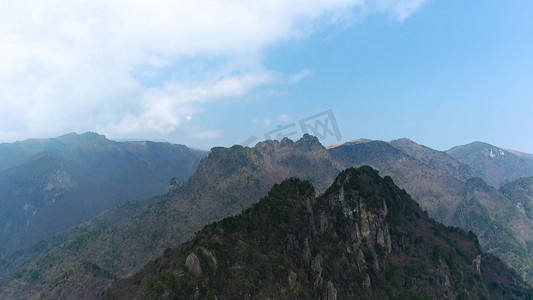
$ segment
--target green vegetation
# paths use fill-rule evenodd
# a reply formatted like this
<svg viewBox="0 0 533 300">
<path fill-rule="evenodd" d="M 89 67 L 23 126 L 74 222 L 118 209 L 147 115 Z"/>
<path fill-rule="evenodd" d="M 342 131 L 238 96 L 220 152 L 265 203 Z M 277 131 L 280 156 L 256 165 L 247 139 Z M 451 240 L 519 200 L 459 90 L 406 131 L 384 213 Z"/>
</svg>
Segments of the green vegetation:
<svg viewBox="0 0 533 300">
<path fill-rule="evenodd" d="M 303 264 L 303 239 L 307 238 L 311 261 L 319 252 L 324 261 L 340 260 L 330 268 L 322 265 L 322 285 L 316 289 L 325 291 L 334 269 L 349 270 L 360 249 L 362 259 L 378 262 L 379 269 L 366 265 L 346 273 L 345 277 L 356 278 L 349 287 L 358 290 L 375 290 L 381 280 L 394 286 L 385 292 L 390 298 L 415 297 L 417 293 L 398 293 L 397 288 L 405 286 L 420 289 L 420 282 L 440 283 L 437 269 L 447 264 L 453 283 L 476 278 L 462 274 L 461 265 L 471 265 L 475 254 L 481 248 L 501 257 L 505 263 L 516 268 L 521 276 L 532 270 L 528 261 L 533 251 L 533 243 L 526 234 L 529 229 L 514 225 L 527 224 L 527 217 L 518 210 L 516 202 L 511 202 L 479 180 L 470 180 L 472 173 L 469 168 L 444 153 L 408 142 L 402 147 L 393 142 L 389 143 L 377 141 L 348 144 L 326 150 L 314 137 L 306 136 L 301 141 L 263 142 L 252 148 L 236 146 L 230 149 L 216 148 L 201 162 L 196 173 L 178 189 L 166 195 L 137 202 L 133 201 L 107 212 L 63 235 L 56 241 L 47 240 L 32 251 L 22 251 L 19 256 L 0 257 L 0 272 L 11 272 L 21 266 L 16 275 L 1 282 L 0 298 L 26 298 L 40 294 L 56 278 L 81 261 L 88 261 L 104 268 L 119 279 L 133 273 L 159 255 L 168 260 L 173 257 L 173 248 L 188 240 L 207 223 L 218 222 L 203 238 L 209 240 L 203 247 L 214 253 L 218 261 L 216 276 L 224 276 L 237 261 L 230 259 L 241 246 L 242 264 L 251 268 L 244 278 L 251 278 L 251 285 L 258 286 L 275 277 L 287 277 L 294 272 L 299 286 L 297 295 L 301 296 L 314 287 L 300 267 L 295 269 L 294 264 Z M 341 168 L 369 164 L 386 176 L 381 179 L 376 171 L 368 167 L 342 173 L 346 176 L 328 191 L 328 195 L 336 195 L 350 182 L 358 189 L 344 190 L 344 201 L 342 205 L 335 198 L 318 200 L 312 195 L 294 210 L 279 209 L 280 203 L 274 201 L 263 208 L 274 214 L 275 222 L 264 216 L 259 220 L 249 207 L 266 194 L 272 185 L 292 176 L 308 179 L 320 194 L 331 185 Z M 378 219 L 389 226 L 378 235 L 391 237 L 390 246 L 387 239 L 380 241 L 356 233 L 362 230 L 355 217 L 364 209 L 376 212 Z M 433 222 L 424 230 L 428 217 L 411 199 L 406 190 L 437 220 L 472 231 L 480 236 L 480 246 L 474 233 L 467 234 L 456 228 L 447 229 Z M 402 278 L 407 269 L 401 262 L 408 262 L 411 257 L 420 259 L 432 268 L 417 266 L 419 272 L 431 272 L 426 276 Z M 259 245 L 266 245 L 272 248 L 285 247 L 276 254 L 286 265 L 271 262 L 268 254 L 258 250 Z M 294 227 L 294 220 L 305 220 L 299 227 L 307 233 L 305 237 L 299 232 L 293 232 L 291 238 L 279 239 L 287 227 Z M 229 240 L 210 240 L 208 235 L 222 235 L 229 231 L 239 231 L 243 236 L 234 236 Z M 321 246 L 313 238 L 318 233 L 322 243 L 336 246 L 317 251 Z M 133 143 L 132 147 L 157 148 L 155 143 Z M 159 152 L 165 163 L 174 162 L 163 149 Z M 239 220 L 219 221 L 239 213 L 245 211 Z M 179 286 L 185 275 L 171 272 Z M 111 161 L 120 157 L 120 152 L 108 151 Z M 396 271 L 384 277 L 390 265 L 397 266 Z M 38 278 L 32 281 L 31 270 L 38 270 Z M 205 295 L 212 295 L 218 289 L 205 290 Z M 466 288 L 457 286 L 457 295 L 464 292 Z M 119 173 L 111 178 L 123 183 Z M 203 265 L 202 252 L 195 252 Z M 490 295 L 477 286 L 480 295 Z M 290 252 L 291 247 L 301 247 L 298 251 Z M 468 236 L 466 241 L 456 236 Z M 395 186 L 392 179 L 404 189 Z M 106 286 L 109 281 L 100 281 Z"/>
<path fill-rule="evenodd" d="M 446 295 L 460 299 L 472 295 L 514 298 L 518 299 L 530 293 L 526 285 L 499 261 L 489 257 L 486 263 L 484 256 L 480 261 L 483 265 L 479 274 L 473 261 L 482 254 L 475 238 L 455 227 L 446 227 L 426 217 L 415 202 L 388 179 L 380 178 L 375 170 L 367 167 L 349 169 L 341 173 L 324 195 L 317 197 L 310 183 L 293 178 L 273 187 L 266 197 L 237 216 L 229 217 L 205 227 L 188 243 L 169 251 L 133 276 L 118 283 L 104 294 L 104 298 L 111 299 L 115 297 L 148 298 L 198 297 L 202 299 L 251 297 L 258 298 L 295 298 L 313 299 L 335 294 L 340 299 L 378 298 L 383 299 L 435 299 Z M 491 285 L 488 280 L 496 279 L 497 285 Z M 411 246 L 410 254 L 401 251 Z M 420 217 L 412 219 L 416 212 Z"/>
</svg>

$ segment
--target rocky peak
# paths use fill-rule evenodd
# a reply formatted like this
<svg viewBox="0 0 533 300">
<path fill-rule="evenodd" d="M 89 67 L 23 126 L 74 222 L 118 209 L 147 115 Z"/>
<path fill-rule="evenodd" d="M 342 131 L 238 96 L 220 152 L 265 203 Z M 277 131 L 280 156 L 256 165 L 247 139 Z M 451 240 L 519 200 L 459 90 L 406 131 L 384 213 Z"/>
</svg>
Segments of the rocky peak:
<svg viewBox="0 0 533 300">
<path fill-rule="evenodd" d="M 282 147 L 293 147 L 295 143 L 293 143 L 295 142 L 287 137 L 285 137 L 279 142 Z"/>
<path fill-rule="evenodd" d="M 295 143 L 295 147 L 301 149 L 323 148 L 325 149 L 323 145 L 320 143 L 319 139 L 315 136 L 310 135 L 306 133 Z"/>
<path fill-rule="evenodd" d="M 480 252 L 475 239 L 458 229 L 450 229 L 428 218 L 411 198 L 388 178 L 381 178 L 375 170 L 367 166 L 356 169 L 347 169 L 339 174 L 330 188 L 322 195 L 316 196 L 311 183 L 294 178 L 288 179 L 274 186 L 265 198 L 240 214 L 206 226 L 194 239 L 151 263 L 134 276 L 119 283 L 103 295 L 106 299 L 123 298 L 153 298 L 189 295 L 194 298 L 228 299 L 232 298 L 265 299 L 338 299 L 459 298 L 467 296 L 474 299 L 493 297 L 498 298 L 502 295 L 525 295 L 527 288 L 500 263 L 479 259 Z M 490 277 L 497 285 L 490 286 L 482 279 L 498 272 L 504 275 L 499 278 L 513 278 L 513 282 Z"/>
<path fill-rule="evenodd" d="M 366 247 L 367 251 L 376 255 L 379 252 L 385 256 L 391 251 L 392 247 L 389 224 L 387 201 L 391 201 L 391 188 L 388 183 L 390 178 L 384 180 L 379 177 L 378 172 L 368 166 L 364 166 L 357 169 L 351 168 L 342 171 L 331 186 L 322 197 L 322 203 L 318 204 L 323 210 L 316 213 L 319 215 L 320 233 L 324 234 L 330 229 L 347 241 L 351 241 L 350 252 L 358 253 L 359 261 L 358 268 L 362 268 L 367 262 L 362 257 L 361 247 Z M 385 266 L 376 260 L 370 267 L 378 272 Z M 397 205 L 393 203 L 388 205 Z"/>
<path fill-rule="evenodd" d="M 299 150 L 299 151 L 317 149 L 325 149 L 325 147 L 320 143 L 319 139 L 315 136 L 310 135 L 306 133 L 299 139 L 295 142 L 287 137 L 285 137 L 279 141 L 275 140 L 268 140 L 258 143 L 255 148 L 257 149 L 280 148 L 289 148 L 289 149 L 293 148 Z"/>
</svg>

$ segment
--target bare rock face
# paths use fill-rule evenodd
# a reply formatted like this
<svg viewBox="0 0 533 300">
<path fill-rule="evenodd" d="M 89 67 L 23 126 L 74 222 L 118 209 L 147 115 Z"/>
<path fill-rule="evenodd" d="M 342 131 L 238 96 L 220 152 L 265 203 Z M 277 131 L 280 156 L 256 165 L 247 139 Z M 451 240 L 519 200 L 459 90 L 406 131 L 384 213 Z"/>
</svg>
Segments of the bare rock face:
<svg viewBox="0 0 533 300">
<path fill-rule="evenodd" d="M 317 255 L 319 256 L 315 257 L 311 265 L 312 275 L 314 279 L 314 283 L 313 285 L 315 289 L 319 288 L 323 283 L 322 272 L 323 271 L 322 266 L 322 260 L 323 260 L 321 255 Z"/>
<path fill-rule="evenodd" d="M 367 289 L 371 287 L 371 280 L 369 275 L 367 274 L 369 273 L 365 273 L 364 278 L 364 280 L 362 284 L 363 288 Z"/>
<path fill-rule="evenodd" d="M 197 255 L 194 252 L 190 254 L 189 255 L 186 260 L 185 264 L 188 269 L 197 277 L 199 277 L 202 273 L 202 269 L 200 265 L 200 261 Z"/>
<path fill-rule="evenodd" d="M 358 249 L 357 252 L 356 259 L 356 263 L 359 271 L 362 271 L 366 265 L 366 261 L 365 260 L 364 255 L 361 249 Z"/>
<path fill-rule="evenodd" d="M 384 258 L 391 252 L 392 244 L 388 222 L 386 222 L 388 211 L 387 205 L 385 199 L 369 199 L 369 195 L 365 195 L 359 192 L 354 192 L 349 183 L 351 179 L 348 174 L 341 182 L 337 181 L 333 184 L 332 189 L 337 188 L 336 192 L 331 193 L 328 198 L 328 204 L 336 213 L 327 217 L 323 212 L 320 216 L 320 233 L 325 234 L 329 228 L 334 228 L 349 239 L 353 248 L 355 246 L 355 260 L 360 271 L 368 267 L 373 268 L 375 272 L 379 272 L 383 268 L 383 264 L 378 260 L 374 260 L 369 267 L 360 246 L 368 247 L 369 255 L 374 257 L 383 256 Z"/>
<path fill-rule="evenodd" d="M 450 280 L 450 276 L 451 276 L 449 267 L 443 259 L 439 259 L 439 264 L 437 270 L 438 283 L 442 286 L 445 291 L 446 295 L 451 299 L 455 299 L 455 297 L 452 289 L 452 285 Z"/>
<path fill-rule="evenodd" d="M 325 300 L 336 300 L 337 298 L 337 291 L 333 284 L 329 279 L 326 286 L 326 292 L 323 298 Z"/>
<path fill-rule="evenodd" d="M 171 193 L 177 192 L 181 186 L 182 185 L 178 177 L 173 177 L 170 181 L 168 189 L 168 192 Z"/>
<path fill-rule="evenodd" d="M 309 243 L 307 238 L 305 238 L 304 242 L 303 257 L 303 261 L 307 264 L 309 264 L 311 255 L 311 251 L 309 247 Z"/>
<path fill-rule="evenodd" d="M 199 247 L 199 248 L 202 252 L 203 255 L 208 258 L 208 261 L 209 265 L 215 274 L 216 272 L 218 263 L 216 258 L 212 252 L 202 247 Z"/>
<path fill-rule="evenodd" d="M 475 259 L 472 261 L 474 262 L 472 262 L 476 269 L 479 274 L 481 274 L 481 255 L 477 255 Z"/>
<path fill-rule="evenodd" d="M 296 290 L 298 288 L 297 275 L 294 271 L 290 270 L 288 273 L 288 280 L 289 286 L 292 290 Z"/>
</svg>

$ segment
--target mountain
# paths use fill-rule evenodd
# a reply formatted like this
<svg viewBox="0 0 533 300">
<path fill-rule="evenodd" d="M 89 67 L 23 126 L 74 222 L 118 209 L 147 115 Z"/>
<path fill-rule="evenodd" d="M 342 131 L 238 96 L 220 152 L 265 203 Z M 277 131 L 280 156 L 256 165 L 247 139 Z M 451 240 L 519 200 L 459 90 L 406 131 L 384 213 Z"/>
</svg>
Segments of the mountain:
<svg viewBox="0 0 533 300">
<path fill-rule="evenodd" d="M 400 187 L 407 190 L 431 216 L 446 224 L 450 223 L 453 215 L 462 198 L 465 178 L 461 174 L 463 167 L 458 163 L 447 165 L 442 169 L 438 163 L 431 166 L 424 162 L 429 160 L 436 161 L 442 160 L 441 155 L 438 151 L 430 152 L 434 158 L 412 156 L 412 151 L 404 152 L 405 147 L 398 148 L 389 143 L 382 141 L 362 141 L 354 143 L 348 143 L 329 149 L 327 153 L 344 168 L 368 165 L 378 170 L 385 175 L 391 176 Z M 453 171 L 449 170 L 455 167 Z"/>
<path fill-rule="evenodd" d="M 430 148 L 416 143 L 406 138 L 399 139 L 390 141 L 389 144 L 396 148 L 401 150 L 408 155 L 425 164 L 434 169 L 440 170 L 460 180 L 465 180 L 474 177 L 474 174 L 469 166 L 456 160 L 452 156 L 445 152 L 435 150 Z"/>
<path fill-rule="evenodd" d="M 86 133 L 81 135 L 71 134 L 52 139 L 32 140 L 0 145 L 0 259 L 19 250 L 26 248 L 45 238 L 55 235 L 89 220 L 105 210 L 121 204 L 129 200 L 137 200 L 166 192 L 169 180 L 174 176 L 185 180 L 193 173 L 199 161 L 207 153 L 190 149 L 185 146 L 165 143 L 141 142 L 120 143 L 109 140 L 103 136 L 93 133 Z"/>
<path fill-rule="evenodd" d="M 430 149 L 404 139 L 401 143 L 363 140 L 347 143 L 325 149 L 314 136 L 305 135 L 299 140 L 265 141 L 252 148 L 237 146 L 229 148 L 214 147 L 206 158 L 202 160 L 194 174 L 182 185 L 173 186 L 168 194 L 138 202 L 131 202 L 106 212 L 51 242 L 36 244 L 37 249 L 47 248 L 38 256 L 0 284 L 0 298 L 24 299 L 39 295 L 50 289 L 51 283 L 56 281 L 75 264 L 86 261 L 110 273 L 113 277 L 122 278 L 133 274 L 149 261 L 164 253 L 165 249 L 176 246 L 188 240 L 205 225 L 239 213 L 260 200 L 273 184 L 280 183 L 288 177 L 298 177 L 311 182 L 320 194 L 329 187 L 340 170 L 367 165 L 379 170 L 381 174 L 389 176 L 412 196 L 430 216 L 447 225 L 461 225 L 479 235 L 482 249 L 500 257 L 528 280 L 532 279 L 531 256 L 527 250 L 528 236 L 517 236 L 530 224 L 526 217 L 515 214 L 515 205 L 500 192 L 480 183 L 467 185 L 467 181 L 472 179 L 467 166 L 455 160 L 448 154 Z M 501 201 L 504 205 L 493 213 L 484 215 L 475 210 L 465 210 L 479 192 L 484 195 L 478 206 L 486 210 L 493 210 L 492 205 Z M 489 222 L 461 222 L 461 216 L 486 218 Z M 19 261 L 21 257 L 15 254 L 5 261 Z M 501 226 L 495 235 L 489 229 L 494 225 Z M 507 247 L 509 239 L 515 242 L 511 248 Z"/>
<path fill-rule="evenodd" d="M 496 255 L 518 271 L 528 282 L 533 282 L 533 254 L 528 250 L 533 240 L 533 222 L 522 214 L 519 214 L 515 204 L 504 195 L 487 184 L 482 179 L 474 177 L 468 166 L 455 160 L 452 156 L 417 144 L 407 139 L 399 139 L 389 143 L 381 141 L 360 141 L 339 145 L 328 150 L 331 156 L 344 167 L 359 166 L 367 164 L 379 170 L 382 174 L 391 176 L 400 187 L 406 189 L 429 215 L 449 226 L 458 226 L 466 230 L 470 230 L 478 235 L 482 249 Z"/>
<path fill-rule="evenodd" d="M 63 243 L 38 257 L 0 284 L 0 298 L 25 299 L 39 294 L 44 291 L 73 264 L 83 261 L 87 261 L 98 266 L 116 277 L 123 277 L 133 273 L 168 248 L 184 242 L 189 239 L 206 224 L 240 212 L 261 199 L 273 184 L 281 182 L 288 177 L 301 177 L 314 182 L 319 189 L 325 190 L 333 180 L 339 169 L 331 160 L 326 150 L 315 137 L 306 135 L 296 142 L 286 139 L 280 141 L 268 141 L 260 143 L 253 148 L 238 146 L 227 148 L 218 147 L 212 149 L 207 157 L 202 159 L 195 173 L 183 185 L 163 196 L 157 197 L 141 202 L 129 203 L 107 212 L 75 229 Z"/>
<path fill-rule="evenodd" d="M 506 183 L 522 177 L 533 176 L 533 155 L 522 153 L 512 150 L 508 150 L 485 143 L 481 142 L 474 142 L 469 144 L 454 147 L 446 151 L 446 152 L 460 162 L 467 164 L 471 168 L 474 175 L 481 178 L 486 182 L 496 188 L 500 187 Z"/>
<path fill-rule="evenodd" d="M 479 178 L 474 178 L 467 181 L 466 188 L 463 200 L 456 212 L 453 223 L 457 226 L 473 231 L 478 235 L 483 249 L 500 257 L 507 263 L 515 268 L 526 279 L 530 282 L 532 281 L 533 267 L 533 252 L 528 250 L 533 242 L 533 222 L 520 212 L 517 206 L 503 194 L 492 187 Z"/>
<path fill-rule="evenodd" d="M 475 235 L 468 235 L 457 228 L 444 226 L 429 218 L 409 196 L 395 185 L 390 177 L 382 178 L 370 166 L 342 171 L 323 195 L 317 197 L 311 183 L 297 179 L 289 179 L 273 187 L 267 196 L 241 214 L 206 226 L 189 242 L 177 248 L 166 251 L 163 256 L 150 263 L 132 277 L 119 282 L 101 296 L 105 299 L 145 299 L 154 298 L 215 299 L 411 299 L 459 298 L 480 299 L 521 299 L 533 295 L 525 283 L 497 259 L 481 252 Z"/>
</svg>

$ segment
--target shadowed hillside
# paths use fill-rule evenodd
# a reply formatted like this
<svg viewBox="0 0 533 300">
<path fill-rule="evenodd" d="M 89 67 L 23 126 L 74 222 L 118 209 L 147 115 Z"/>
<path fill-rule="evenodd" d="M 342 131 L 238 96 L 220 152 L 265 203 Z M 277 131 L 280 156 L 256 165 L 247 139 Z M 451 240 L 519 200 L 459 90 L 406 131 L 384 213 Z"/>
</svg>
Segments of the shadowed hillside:
<svg viewBox="0 0 533 300">
<path fill-rule="evenodd" d="M 129 200 L 138 200 L 158 194 L 166 193 L 170 179 L 175 176 L 185 180 L 193 173 L 199 161 L 206 153 L 190 149 L 185 146 L 165 143 L 141 142 L 133 142 L 121 143 L 108 140 L 103 136 L 92 133 L 86 133 L 81 135 L 71 134 L 57 138 L 42 140 L 31 140 L 9 144 L 0 144 L 0 260 L 18 250 L 28 247 L 45 238 L 55 235 L 89 220 L 107 209 L 115 207 Z"/>
</svg>

